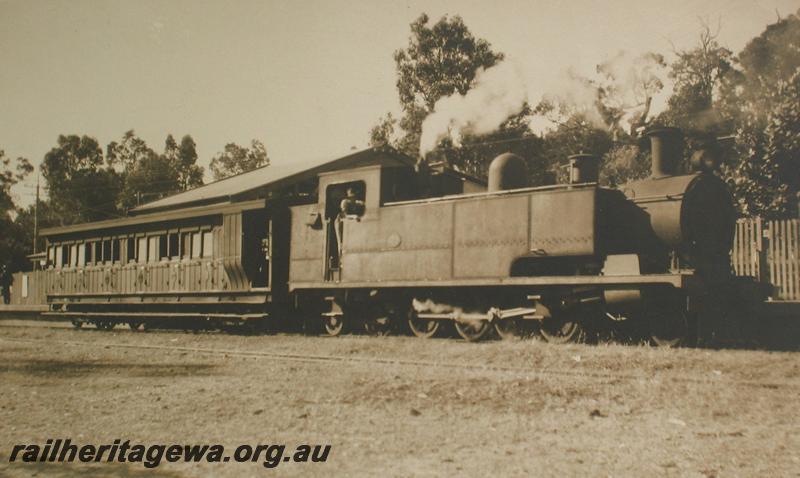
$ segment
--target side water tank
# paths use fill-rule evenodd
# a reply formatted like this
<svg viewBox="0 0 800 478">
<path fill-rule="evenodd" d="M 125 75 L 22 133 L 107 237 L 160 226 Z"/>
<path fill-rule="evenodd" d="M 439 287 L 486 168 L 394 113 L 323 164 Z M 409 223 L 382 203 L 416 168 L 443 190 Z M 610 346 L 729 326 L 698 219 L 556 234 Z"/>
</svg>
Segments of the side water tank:
<svg viewBox="0 0 800 478">
<path fill-rule="evenodd" d="M 488 173 L 488 192 L 524 188 L 529 186 L 528 180 L 529 176 L 527 165 L 523 158 L 512 153 L 504 153 L 493 159 L 490 165 Z"/>
</svg>

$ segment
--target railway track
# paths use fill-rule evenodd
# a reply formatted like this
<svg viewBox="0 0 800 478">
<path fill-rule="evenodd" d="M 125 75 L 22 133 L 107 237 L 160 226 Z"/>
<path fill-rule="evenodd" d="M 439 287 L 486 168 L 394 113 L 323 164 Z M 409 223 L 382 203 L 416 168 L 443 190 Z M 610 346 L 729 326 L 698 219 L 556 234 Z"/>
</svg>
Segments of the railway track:
<svg viewBox="0 0 800 478">
<path fill-rule="evenodd" d="M 791 390 L 800 390 L 800 383 L 788 383 L 732 379 L 725 377 L 716 377 L 705 379 L 674 375 L 637 374 L 614 372 L 596 372 L 588 370 L 571 370 L 560 368 L 540 368 L 469 363 L 379 357 L 373 356 L 352 356 L 321 354 L 304 354 L 219 348 L 145 344 L 132 344 L 109 342 L 92 342 L 75 340 L 24 338 L 0 337 L 0 343 L 41 344 L 136 350 L 148 350 L 181 353 L 238 357 L 278 360 L 285 362 L 363 364 L 388 365 L 407 367 L 438 368 L 466 370 L 478 372 L 495 372 L 514 375 L 567 378 L 571 377 L 609 382 L 621 381 L 653 381 L 717 386 L 722 384 L 753 388 Z"/>
</svg>

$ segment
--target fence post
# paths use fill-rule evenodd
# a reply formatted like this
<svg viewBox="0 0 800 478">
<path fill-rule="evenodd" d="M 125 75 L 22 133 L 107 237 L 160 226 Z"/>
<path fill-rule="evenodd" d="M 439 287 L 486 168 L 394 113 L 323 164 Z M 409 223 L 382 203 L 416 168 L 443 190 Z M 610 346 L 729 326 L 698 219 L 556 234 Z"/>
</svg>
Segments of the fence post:
<svg viewBox="0 0 800 478">
<path fill-rule="evenodd" d="M 769 282 L 768 244 L 769 238 L 769 229 L 765 228 L 761 217 L 756 217 L 756 234 L 757 272 L 756 276 L 759 282 Z"/>
</svg>

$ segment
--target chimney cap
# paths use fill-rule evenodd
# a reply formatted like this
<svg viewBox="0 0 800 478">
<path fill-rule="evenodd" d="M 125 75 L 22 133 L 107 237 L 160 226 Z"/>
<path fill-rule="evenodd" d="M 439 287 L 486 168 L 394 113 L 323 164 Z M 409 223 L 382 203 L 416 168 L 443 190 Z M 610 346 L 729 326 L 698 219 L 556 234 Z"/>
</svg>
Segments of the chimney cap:
<svg viewBox="0 0 800 478">
<path fill-rule="evenodd" d="M 576 153 L 578 154 L 574 154 L 567 156 L 568 160 L 573 161 L 573 160 L 590 159 L 598 159 L 597 155 L 589 153 Z"/>
<path fill-rule="evenodd" d="M 599 172 L 599 156 L 592 154 L 581 153 L 568 156 L 569 164 L 568 163 L 569 173 L 569 183 L 572 184 L 598 182 Z"/>
<path fill-rule="evenodd" d="M 683 133 L 681 129 L 676 127 L 662 126 L 654 127 L 645 131 L 644 135 L 645 137 L 660 136 L 675 136 L 682 137 Z"/>
</svg>

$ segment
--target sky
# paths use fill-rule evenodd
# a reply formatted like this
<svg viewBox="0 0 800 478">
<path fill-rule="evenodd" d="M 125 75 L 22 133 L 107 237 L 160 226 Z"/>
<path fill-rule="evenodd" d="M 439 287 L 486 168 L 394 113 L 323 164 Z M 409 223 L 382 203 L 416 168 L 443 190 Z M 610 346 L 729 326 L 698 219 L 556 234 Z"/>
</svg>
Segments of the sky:
<svg viewBox="0 0 800 478">
<path fill-rule="evenodd" d="M 477 1 L 281 0 L 125 0 L 0 0 L 0 148 L 10 157 L 24 156 L 37 166 L 61 134 L 88 134 L 104 145 L 132 129 L 159 152 L 167 135 L 193 135 L 203 167 L 229 142 L 245 145 L 255 138 L 264 143 L 273 164 L 338 157 L 354 147 L 366 147 L 369 129 L 387 112 L 400 113 L 392 52 L 407 45 L 410 25 L 423 11 L 434 21 L 444 15 L 460 15 L 475 36 L 486 39 L 520 69 L 531 83 L 568 68 L 589 73 L 598 63 L 622 51 L 634 54 L 653 51 L 665 54 L 696 44 L 702 20 L 720 28 L 719 42 L 736 52 L 778 18 L 796 12 L 800 4 L 787 0 L 640 0 L 636 1 L 540 0 Z M 19 205 L 33 202 L 36 172 L 12 190 Z"/>
</svg>

